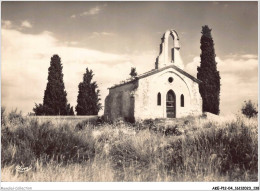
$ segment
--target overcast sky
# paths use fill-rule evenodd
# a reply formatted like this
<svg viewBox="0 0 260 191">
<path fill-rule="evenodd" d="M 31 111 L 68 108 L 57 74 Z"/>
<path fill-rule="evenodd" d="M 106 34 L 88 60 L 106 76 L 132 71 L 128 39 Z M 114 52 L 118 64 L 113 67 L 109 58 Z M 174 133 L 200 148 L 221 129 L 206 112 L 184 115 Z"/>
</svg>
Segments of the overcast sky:
<svg viewBox="0 0 260 191">
<path fill-rule="evenodd" d="M 10 109 L 17 108 L 25 113 L 31 112 L 35 103 L 42 103 L 47 81 L 48 68 L 50 64 L 50 59 L 53 54 L 59 54 L 62 60 L 65 86 L 68 96 L 68 102 L 75 107 L 78 93 L 78 85 L 82 80 L 86 67 L 94 71 L 95 77 L 101 91 L 102 104 L 108 92 L 107 88 L 129 77 L 131 67 L 136 67 L 139 74 L 154 68 L 155 59 L 159 53 L 159 46 L 163 33 L 168 29 L 175 29 L 179 35 L 181 46 L 181 55 L 185 66 L 185 70 L 196 77 L 197 73 L 196 69 L 200 62 L 200 47 L 201 29 L 203 25 L 208 25 L 212 30 L 212 34 L 215 45 L 216 58 L 221 77 L 221 102 L 220 106 L 221 114 L 237 113 L 244 100 L 251 99 L 256 102 L 258 97 L 258 24 L 257 20 L 258 6 L 257 2 L 2 2 L 1 28 L 2 46 L 2 56 L 1 65 L 2 69 L 1 86 L 2 105 Z"/>
</svg>

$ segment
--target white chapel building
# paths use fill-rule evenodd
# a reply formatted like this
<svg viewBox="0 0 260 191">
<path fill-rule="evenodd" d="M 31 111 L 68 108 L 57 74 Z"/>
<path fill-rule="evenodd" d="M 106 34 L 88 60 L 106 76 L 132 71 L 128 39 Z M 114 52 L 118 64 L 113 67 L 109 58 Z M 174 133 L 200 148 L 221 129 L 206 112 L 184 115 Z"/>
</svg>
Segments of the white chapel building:
<svg viewBox="0 0 260 191">
<path fill-rule="evenodd" d="M 122 83 L 109 88 L 109 94 L 105 100 L 105 108 L 104 115 L 106 119 L 113 121 L 119 118 L 129 121 L 144 119 L 167 118 L 179 118 L 191 115 L 202 115 L 202 100 L 199 91 L 199 84 L 201 81 L 184 71 L 184 68 L 180 54 L 179 36 L 175 30 L 169 30 L 164 33 L 160 47 L 160 53 L 156 60 L 154 69 L 145 73 L 141 74 Z M 173 41 L 173 47 L 169 47 L 168 43 L 171 37 Z"/>
</svg>

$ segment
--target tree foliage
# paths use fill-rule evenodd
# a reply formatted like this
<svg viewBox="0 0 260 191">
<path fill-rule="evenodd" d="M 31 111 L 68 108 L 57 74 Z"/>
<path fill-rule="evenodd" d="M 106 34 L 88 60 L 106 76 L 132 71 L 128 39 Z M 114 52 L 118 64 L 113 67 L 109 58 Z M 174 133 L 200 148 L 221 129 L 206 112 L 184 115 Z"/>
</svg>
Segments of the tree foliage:
<svg viewBox="0 0 260 191">
<path fill-rule="evenodd" d="M 64 84 L 63 79 L 62 66 L 60 57 L 57 55 L 53 55 L 50 62 L 50 66 L 48 70 L 48 80 L 46 89 L 44 93 L 43 104 L 35 104 L 35 108 L 33 108 L 33 112 L 34 111 L 36 115 L 74 115 L 73 109 L 74 108 L 69 105 L 71 104 L 67 104 L 67 93 L 66 93 Z"/>
<path fill-rule="evenodd" d="M 84 73 L 83 78 L 83 82 L 80 82 L 78 86 L 79 90 L 78 92 L 77 103 L 76 109 L 77 115 L 97 115 L 100 109 L 102 108 L 100 102 L 100 94 L 99 96 L 100 91 L 96 82 L 92 82 L 92 79 L 94 75 L 92 70 L 89 70 L 87 67 L 86 69 L 86 73 Z"/>
<path fill-rule="evenodd" d="M 246 117 L 251 118 L 257 115 L 258 113 L 257 109 L 254 104 L 253 104 L 251 100 L 247 100 L 249 101 L 245 101 L 244 104 L 241 109 L 243 115 L 244 114 Z"/>
<path fill-rule="evenodd" d="M 131 71 L 129 75 L 132 77 L 136 77 L 137 76 L 137 72 L 135 67 L 131 67 Z"/>
<path fill-rule="evenodd" d="M 211 35 L 211 29 L 206 25 L 202 27 L 202 31 L 201 44 L 200 49 L 201 47 L 201 65 L 197 68 L 198 72 L 197 74 L 197 78 L 203 82 L 199 84 L 199 90 L 202 97 L 203 105 L 203 111 L 206 112 L 210 112 L 214 114 L 219 114 L 220 92 L 220 78 L 219 71 L 217 71 L 217 63 L 215 60 L 215 56 L 214 44 L 213 39 Z"/>
</svg>

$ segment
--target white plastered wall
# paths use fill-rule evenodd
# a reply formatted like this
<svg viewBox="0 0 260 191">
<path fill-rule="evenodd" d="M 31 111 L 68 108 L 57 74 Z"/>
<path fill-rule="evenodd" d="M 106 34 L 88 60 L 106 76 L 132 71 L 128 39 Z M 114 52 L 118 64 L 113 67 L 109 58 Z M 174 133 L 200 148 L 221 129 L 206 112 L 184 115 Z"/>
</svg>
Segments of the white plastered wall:
<svg viewBox="0 0 260 191">
<path fill-rule="evenodd" d="M 140 79 L 138 88 L 135 92 L 135 107 L 134 111 L 135 119 L 160 118 L 167 118 L 166 109 L 166 95 L 169 90 L 173 90 L 175 94 L 176 98 L 176 118 L 183 117 L 189 115 L 200 115 L 202 111 L 201 104 L 201 99 L 198 88 L 198 84 L 186 76 L 177 71 L 172 68 L 168 69 L 160 72 L 150 76 Z M 159 107 L 157 104 L 157 95 L 160 91 L 161 95 L 161 104 Z M 184 107 L 181 107 L 180 98 L 182 93 L 184 96 Z M 170 76 L 174 79 L 171 84 L 168 80 Z"/>
</svg>

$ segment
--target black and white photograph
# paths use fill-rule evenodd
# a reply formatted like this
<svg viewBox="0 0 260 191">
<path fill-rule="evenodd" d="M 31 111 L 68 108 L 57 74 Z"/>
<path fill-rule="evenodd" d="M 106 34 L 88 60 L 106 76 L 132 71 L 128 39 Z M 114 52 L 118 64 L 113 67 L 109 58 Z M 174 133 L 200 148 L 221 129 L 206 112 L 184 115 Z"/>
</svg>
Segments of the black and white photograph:
<svg viewBox="0 0 260 191">
<path fill-rule="evenodd" d="M 185 190 L 259 190 L 258 177 L 258 1 L 18 1 L 1 1 L 1 190 L 24 189 L 32 190 L 43 189 L 45 184 L 37 187 L 37 183 L 72 183 L 74 190 L 95 189 L 92 187 L 79 187 L 80 182 L 85 185 L 95 182 L 96 189 L 117 189 L 111 186 L 98 187 L 102 182 L 125 186 L 116 188 L 135 190 L 137 183 L 145 184 L 149 187 L 137 187 L 148 190 L 158 189 Z M 63 190 L 73 188 L 64 185 Z M 207 187 L 201 187 L 205 182 Z M 35 186 L 28 186 L 30 182 Z"/>
</svg>

